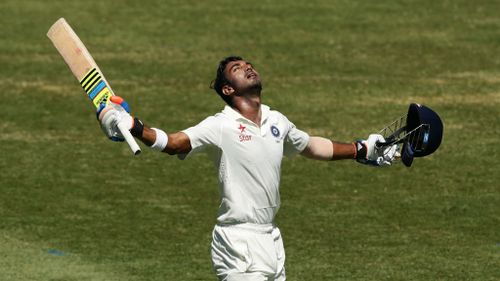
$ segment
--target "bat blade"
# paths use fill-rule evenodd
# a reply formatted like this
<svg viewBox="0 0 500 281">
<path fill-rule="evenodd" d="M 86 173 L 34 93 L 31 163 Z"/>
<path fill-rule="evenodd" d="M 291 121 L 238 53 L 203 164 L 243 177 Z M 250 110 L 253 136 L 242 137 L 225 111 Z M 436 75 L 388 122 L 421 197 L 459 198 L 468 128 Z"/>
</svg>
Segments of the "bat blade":
<svg viewBox="0 0 500 281">
<path fill-rule="evenodd" d="M 59 18 L 50 28 L 47 35 L 63 58 L 66 63 L 74 75 L 80 83 L 84 91 L 97 109 L 103 104 L 108 104 L 110 97 L 114 94 L 109 84 L 91 55 L 83 43 L 71 27 L 64 18 Z M 128 130 L 124 130 L 122 125 L 118 127 L 135 155 L 141 152 L 140 148 Z"/>
<path fill-rule="evenodd" d="M 76 78 L 80 81 L 84 76 L 88 72 L 93 68 L 97 68 L 97 65 L 87 49 L 83 43 L 71 27 L 64 18 L 59 18 L 50 28 L 47 35 L 70 68 Z"/>
</svg>

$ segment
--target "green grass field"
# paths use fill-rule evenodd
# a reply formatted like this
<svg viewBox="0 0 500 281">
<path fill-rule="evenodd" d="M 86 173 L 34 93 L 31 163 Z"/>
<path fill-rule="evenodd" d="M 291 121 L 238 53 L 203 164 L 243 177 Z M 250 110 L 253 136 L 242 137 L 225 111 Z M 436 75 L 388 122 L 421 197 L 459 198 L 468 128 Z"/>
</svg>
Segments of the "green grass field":
<svg viewBox="0 0 500 281">
<path fill-rule="evenodd" d="M 91 104 L 45 34 L 53 22 L 64 16 L 83 40 L 115 90 L 130 102 L 133 113 L 150 125 L 172 132 L 188 127 L 220 110 L 224 103 L 208 87 L 220 58 L 236 53 L 252 61 L 264 78 L 264 102 L 286 114 L 298 127 L 312 134 L 347 141 L 366 136 L 406 112 L 409 102 L 424 103 L 439 112 L 445 124 L 444 142 L 438 151 L 426 159 L 417 159 L 410 170 L 401 165 L 385 169 L 374 169 L 349 161 L 331 163 L 317 162 L 300 157 L 284 160 L 281 185 L 282 207 L 277 219 L 285 241 L 288 280 L 500 280 L 500 27 L 500 1 L 428 1 L 350 1 L 344 0 L 268 1 L 66 1 L 2 0 L 0 7 L 0 150 L 0 280 L 102 281 L 177 280 L 215 280 L 210 264 L 209 243 L 219 201 L 214 168 L 204 155 L 185 162 L 145 149 L 141 156 L 133 158 L 126 145 L 109 142 L 99 129 Z"/>
</svg>

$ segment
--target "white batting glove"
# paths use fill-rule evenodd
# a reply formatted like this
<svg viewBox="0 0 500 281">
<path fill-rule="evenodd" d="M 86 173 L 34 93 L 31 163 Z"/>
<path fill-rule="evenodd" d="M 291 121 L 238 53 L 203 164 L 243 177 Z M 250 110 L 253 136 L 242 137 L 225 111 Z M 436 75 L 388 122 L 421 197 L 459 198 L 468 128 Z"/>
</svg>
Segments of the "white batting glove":
<svg viewBox="0 0 500 281">
<path fill-rule="evenodd" d="M 370 161 L 377 161 L 380 156 L 378 151 L 376 145 L 379 142 L 384 142 L 385 140 L 383 136 L 379 134 L 371 134 L 365 142 L 365 143 L 367 147 L 366 159 Z"/>
<path fill-rule="evenodd" d="M 389 166 L 393 164 L 394 159 L 400 157 L 400 154 L 398 150 L 398 146 L 397 144 L 393 144 L 393 145 L 377 148 L 377 154 L 380 156 L 378 162 L 379 162 L 379 166 Z"/>
<path fill-rule="evenodd" d="M 377 143 L 385 141 L 384 137 L 379 134 L 370 134 L 367 140 L 360 140 L 355 142 L 356 150 L 356 159 L 359 163 L 376 166 L 386 166 L 391 165 L 393 160 L 396 155 L 397 149 L 397 145 L 386 147 L 377 148 Z"/>
<path fill-rule="evenodd" d="M 100 122 L 101 128 L 108 138 L 114 141 L 124 141 L 124 138 L 118 128 L 118 124 L 120 123 L 124 124 L 126 128 L 131 129 L 134 124 L 134 120 L 127 110 L 128 106 L 120 97 L 113 96 L 108 104 L 103 108 L 98 111 L 98 118 Z"/>
</svg>

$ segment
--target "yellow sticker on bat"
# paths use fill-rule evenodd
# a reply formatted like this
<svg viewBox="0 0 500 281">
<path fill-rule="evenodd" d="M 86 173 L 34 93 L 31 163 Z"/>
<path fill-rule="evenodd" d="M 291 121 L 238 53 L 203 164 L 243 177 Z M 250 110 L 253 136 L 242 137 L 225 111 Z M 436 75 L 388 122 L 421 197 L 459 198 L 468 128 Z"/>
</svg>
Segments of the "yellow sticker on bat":
<svg viewBox="0 0 500 281">
<path fill-rule="evenodd" d="M 95 96 L 92 100 L 93 103 L 98 109 L 101 104 L 107 104 L 109 101 L 111 96 L 113 95 L 107 86 L 104 86 Z M 105 85 L 104 81 L 100 82 L 103 83 Z"/>
<path fill-rule="evenodd" d="M 98 72 L 96 68 L 92 68 L 81 80 L 80 83 L 84 90 L 87 94 L 90 94 L 90 92 L 99 82 L 103 80 L 102 75 Z"/>
<path fill-rule="evenodd" d="M 85 92 L 93 103 L 97 109 L 103 103 L 107 104 L 111 96 L 113 95 L 108 86 L 104 80 L 102 76 L 95 67 L 88 72 L 80 82 L 81 85 Z"/>
</svg>

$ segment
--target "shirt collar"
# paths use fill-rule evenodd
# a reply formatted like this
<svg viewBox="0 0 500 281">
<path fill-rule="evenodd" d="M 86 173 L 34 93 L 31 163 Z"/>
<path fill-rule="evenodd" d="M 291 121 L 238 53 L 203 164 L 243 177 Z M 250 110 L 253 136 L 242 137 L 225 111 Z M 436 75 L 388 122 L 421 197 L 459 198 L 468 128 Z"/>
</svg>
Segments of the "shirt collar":
<svg viewBox="0 0 500 281">
<path fill-rule="evenodd" d="M 237 111 L 228 105 L 226 105 L 222 111 L 223 114 L 230 118 L 234 120 L 245 121 L 253 124 L 253 122 L 243 116 Z M 261 122 L 263 125 L 269 116 L 270 112 L 270 107 L 266 105 L 262 104 L 261 105 L 261 114 L 262 114 L 261 118 Z"/>
</svg>

